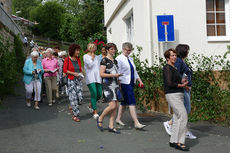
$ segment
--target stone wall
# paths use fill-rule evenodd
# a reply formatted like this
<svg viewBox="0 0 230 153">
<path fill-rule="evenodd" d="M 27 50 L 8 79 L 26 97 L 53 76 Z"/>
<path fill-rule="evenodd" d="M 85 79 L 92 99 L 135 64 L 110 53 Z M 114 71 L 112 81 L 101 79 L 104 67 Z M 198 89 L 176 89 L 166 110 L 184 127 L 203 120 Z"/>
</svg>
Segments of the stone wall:
<svg viewBox="0 0 230 153">
<path fill-rule="evenodd" d="M 0 36 L 2 40 L 3 43 L 5 44 L 9 43 L 9 50 L 12 51 L 13 50 L 14 38 L 14 34 L 0 22 Z"/>
<path fill-rule="evenodd" d="M 11 15 L 6 12 L 4 8 L 0 5 L 0 20 L 1 24 L 2 24 L 6 27 L 12 32 L 16 35 L 20 34 L 22 34 L 22 30 L 21 29 L 14 21 L 11 17 Z M 23 39 L 22 35 L 21 35 L 21 39 Z"/>
<path fill-rule="evenodd" d="M 8 14 L 12 14 L 12 0 L 0 0 L 0 5 L 2 5 L 4 9 Z"/>
</svg>

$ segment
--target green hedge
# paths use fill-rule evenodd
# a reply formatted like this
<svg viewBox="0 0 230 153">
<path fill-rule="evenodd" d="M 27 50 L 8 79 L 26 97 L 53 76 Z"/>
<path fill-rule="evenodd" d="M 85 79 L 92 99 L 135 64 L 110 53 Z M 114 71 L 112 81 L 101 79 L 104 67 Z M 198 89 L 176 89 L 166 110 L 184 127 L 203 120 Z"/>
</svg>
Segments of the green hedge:
<svg viewBox="0 0 230 153">
<path fill-rule="evenodd" d="M 191 92 L 192 98 L 191 102 L 192 104 L 192 111 L 189 118 L 190 121 L 207 120 L 205 121 L 220 122 L 226 125 L 230 125 L 230 61 L 224 56 L 212 56 L 208 57 L 201 55 L 193 54 L 186 62 L 193 68 L 194 72 L 192 80 L 193 80 L 192 93 Z M 162 94 L 163 88 L 163 82 L 162 69 L 166 62 L 164 59 L 160 59 L 160 62 L 152 65 L 154 66 L 149 66 L 148 60 L 142 61 L 140 60 L 140 56 L 142 49 L 141 47 L 137 47 L 138 49 L 138 53 L 133 55 L 134 60 L 137 70 L 145 85 L 145 89 L 135 88 L 135 93 L 138 105 L 141 110 L 151 110 L 151 106 L 154 106 L 154 108 L 158 108 L 166 102 L 164 99 L 164 94 Z M 222 69 L 219 71 L 214 71 L 217 69 Z M 148 105 L 150 103 L 153 105 Z"/>
</svg>

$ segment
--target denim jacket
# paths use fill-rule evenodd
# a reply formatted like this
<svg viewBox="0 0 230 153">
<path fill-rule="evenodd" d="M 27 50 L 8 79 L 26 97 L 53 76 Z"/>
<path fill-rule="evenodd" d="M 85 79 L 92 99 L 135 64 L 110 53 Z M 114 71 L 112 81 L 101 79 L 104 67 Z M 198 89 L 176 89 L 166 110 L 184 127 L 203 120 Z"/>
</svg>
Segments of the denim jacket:
<svg viewBox="0 0 230 153">
<path fill-rule="evenodd" d="M 32 58 L 28 58 L 25 62 L 23 69 L 24 75 L 24 81 L 26 84 L 30 84 L 34 77 L 35 76 L 31 73 L 35 70 L 33 63 Z M 37 60 L 37 65 L 36 69 L 41 69 L 41 72 L 38 73 L 38 76 L 41 83 L 42 83 L 42 75 L 44 72 L 41 61 L 39 60 Z"/>
<path fill-rule="evenodd" d="M 192 84 L 192 76 L 193 72 L 192 69 L 180 58 L 178 56 L 175 64 L 175 66 L 180 73 L 182 77 L 184 73 L 188 76 L 188 83 L 189 81 L 188 86 L 190 86 L 191 88 Z"/>
</svg>

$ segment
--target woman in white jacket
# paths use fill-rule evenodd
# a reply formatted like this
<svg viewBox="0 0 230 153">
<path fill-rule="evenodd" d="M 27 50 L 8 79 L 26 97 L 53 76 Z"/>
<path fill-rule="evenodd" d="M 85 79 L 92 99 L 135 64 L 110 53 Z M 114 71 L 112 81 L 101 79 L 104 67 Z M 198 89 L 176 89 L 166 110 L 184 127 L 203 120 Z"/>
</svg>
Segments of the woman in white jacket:
<svg viewBox="0 0 230 153">
<path fill-rule="evenodd" d="M 136 70 L 136 68 L 133 61 L 131 57 L 129 57 L 130 54 L 133 48 L 132 44 L 128 42 L 122 44 L 123 51 L 121 55 L 119 55 L 116 59 L 118 63 L 118 73 L 123 75 L 119 77 L 119 81 L 120 81 L 123 94 L 124 98 L 124 101 L 122 101 L 120 106 L 119 108 L 118 115 L 116 121 L 116 123 L 122 125 L 122 126 L 126 125 L 121 121 L 121 118 L 124 112 L 127 105 L 129 106 L 130 113 L 134 122 L 135 128 L 137 129 L 141 129 L 145 127 L 145 125 L 141 124 L 138 120 L 136 112 L 136 102 L 134 94 L 134 85 L 138 79 L 140 86 L 143 86 L 143 83 Z"/>
</svg>

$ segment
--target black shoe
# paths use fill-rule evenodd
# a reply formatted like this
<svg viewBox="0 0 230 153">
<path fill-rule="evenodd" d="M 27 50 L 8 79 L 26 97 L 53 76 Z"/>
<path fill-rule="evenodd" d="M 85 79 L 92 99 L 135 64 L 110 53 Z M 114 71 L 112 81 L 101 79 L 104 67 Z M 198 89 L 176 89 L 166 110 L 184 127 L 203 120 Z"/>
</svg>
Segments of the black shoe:
<svg viewBox="0 0 230 153">
<path fill-rule="evenodd" d="M 186 145 L 181 144 L 177 144 L 175 147 L 175 149 L 177 149 L 183 151 L 189 151 L 190 149 L 191 148 L 184 146 Z"/>
<path fill-rule="evenodd" d="M 169 141 L 169 146 L 175 148 L 177 145 L 177 143 L 170 143 Z"/>
<path fill-rule="evenodd" d="M 98 125 L 101 123 L 102 124 L 103 123 L 101 120 L 100 122 L 98 117 L 97 119 L 97 126 L 100 131 L 104 131 L 104 130 L 103 126 Z"/>
<path fill-rule="evenodd" d="M 122 133 L 114 128 L 108 128 L 108 131 L 116 134 L 119 134 Z"/>
</svg>

